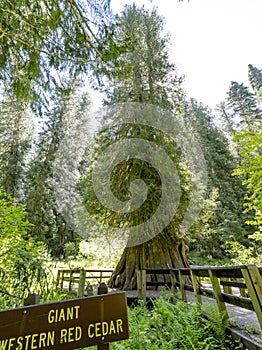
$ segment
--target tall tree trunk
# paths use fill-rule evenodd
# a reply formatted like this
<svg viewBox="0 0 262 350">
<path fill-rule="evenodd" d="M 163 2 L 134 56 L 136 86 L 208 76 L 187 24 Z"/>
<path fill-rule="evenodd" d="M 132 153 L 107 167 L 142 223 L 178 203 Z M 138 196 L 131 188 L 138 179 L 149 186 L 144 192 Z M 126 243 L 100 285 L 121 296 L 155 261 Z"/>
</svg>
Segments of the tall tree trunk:
<svg viewBox="0 0 262 350">
<path fill-rule="evenodd" d="M 187 256 L 188 248 L 183 240 L 177 237 L 170 237 L 163 232 L 149 241 L 137 246 L 125 248 L 119 261 L 112 275 L 108 284 L 110 288 L 116 288 L 125 290 L 136 289 L 136 269 L 147 268 L 168 268 L 189 267 Z M 157 275 L 153 276 L 147 276 L 155 281 L 167 281 L 167 276 L 163 275 Z"/>
</svg>

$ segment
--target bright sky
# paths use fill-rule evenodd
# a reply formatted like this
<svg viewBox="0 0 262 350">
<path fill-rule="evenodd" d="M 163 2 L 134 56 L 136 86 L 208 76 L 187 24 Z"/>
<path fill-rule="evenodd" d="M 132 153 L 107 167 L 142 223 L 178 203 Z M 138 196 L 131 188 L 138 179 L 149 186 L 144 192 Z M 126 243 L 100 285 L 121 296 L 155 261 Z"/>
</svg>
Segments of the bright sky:
<svg viewBox="0 0 262 350">
<path fill-rule="evenodd" d="M 135 3 L 139 6 L 145 5 L 148 10 L 154 6 L 158 7 L 158 13 L 164 17 L 166 22 L 166 30 L 171 33 L 173 41 L 170 58 L 177 65 L 180 75 L 184 74 L 186 78 L 184 86 L 189 96 L 194 98 L 213 108 L 225 98 L 231 81 L 248 84 L 247 74 L 248 64 L 252 64 L 258 68 L 262 69 L 262 47 L 261 43 L 262 35 L 262 0 L 193 0 L 180 2 L 176 0 L 111 0 L 111 7 L 114 13 L 121 12 L 125 4 Z"/>
</svg>

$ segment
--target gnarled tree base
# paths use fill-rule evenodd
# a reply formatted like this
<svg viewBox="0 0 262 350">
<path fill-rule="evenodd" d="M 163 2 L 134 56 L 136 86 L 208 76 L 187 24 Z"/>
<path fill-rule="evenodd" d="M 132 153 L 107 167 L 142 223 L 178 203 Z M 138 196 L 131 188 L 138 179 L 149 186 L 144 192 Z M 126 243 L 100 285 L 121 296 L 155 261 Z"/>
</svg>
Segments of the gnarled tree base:
<svg viewBox="0 0 262 350">
<path fill-rule="evenodd" d="M 108 284 L 110 288 L 116 288 L 126 290 L 136 289 L 136 269 L 147 268 L 177 268 L 190 267 L 186 256 L 188 249 L 183 240 L 176 238 L 165 237 L 164 235 L 160 234 L 151 240 L 143 244 L 137 246 L 125 248 L 115 270 L 112 275 Z M 167 281 L 167 276 L 163 275 L 154 275 L 154 281 Z"/>
</svg>

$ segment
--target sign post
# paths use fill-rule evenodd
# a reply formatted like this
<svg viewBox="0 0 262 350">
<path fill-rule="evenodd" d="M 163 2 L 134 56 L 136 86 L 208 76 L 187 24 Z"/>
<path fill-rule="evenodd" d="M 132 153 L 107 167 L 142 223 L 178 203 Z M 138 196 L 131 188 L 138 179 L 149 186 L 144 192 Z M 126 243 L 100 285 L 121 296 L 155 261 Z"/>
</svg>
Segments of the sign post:
<svg viewBox="0 0 262 350">
<path fill-rule="evenodd" d="M 0 350 L 22 350 L 45 349 L 65 350 L 74 349 L 96 345 L 103 345 L 115 341 L 126 339 L 129 337 L 126 296 L 125 293 L 114 293 L 70 300 L 54 303 L 35 305 L 15 309 L 0 311 Z"/>
<path fill-rule="evenodd" d="M 108 292 L 108 288 L 106 284 L 102 282 L 101 282 L 98 287 L 98 289 L 97 294 L 99 295 L 103 294 L 107 294 Z M 109 345 L 107 342 L 106 344 L 100 345 L 97 346 L 97 350 L 109 350 Z"/>
</svg>

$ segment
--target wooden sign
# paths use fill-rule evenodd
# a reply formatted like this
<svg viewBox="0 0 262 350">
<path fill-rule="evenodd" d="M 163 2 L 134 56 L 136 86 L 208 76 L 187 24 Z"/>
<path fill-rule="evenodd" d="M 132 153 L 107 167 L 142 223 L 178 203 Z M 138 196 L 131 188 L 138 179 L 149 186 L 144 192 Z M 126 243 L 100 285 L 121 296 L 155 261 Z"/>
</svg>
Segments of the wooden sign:
<svg viewBox="0 0 262 350">
<path fill-rule="evenodd" d="M 35 305 L 15 309 L 0 311 L 0 350 L 21 350 L 44 349 L 74 349 L 96 345 L 100 345 L 111 342 L 129 338 L 126 297 L 124 293 L 115 293 L 90 297 L 70 300 L 54 303 Z"/>
</svg>

